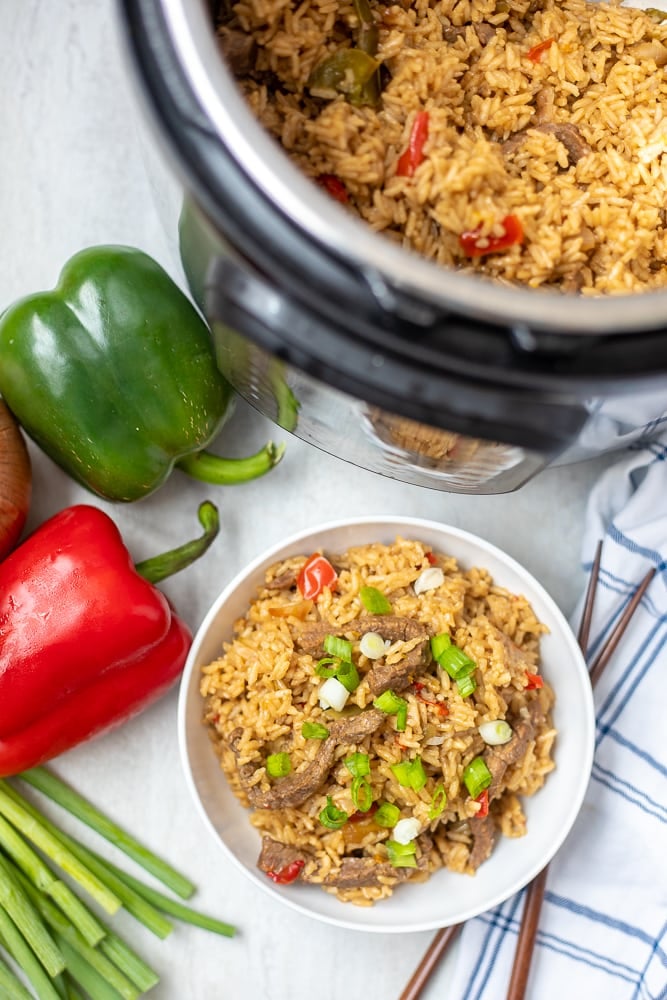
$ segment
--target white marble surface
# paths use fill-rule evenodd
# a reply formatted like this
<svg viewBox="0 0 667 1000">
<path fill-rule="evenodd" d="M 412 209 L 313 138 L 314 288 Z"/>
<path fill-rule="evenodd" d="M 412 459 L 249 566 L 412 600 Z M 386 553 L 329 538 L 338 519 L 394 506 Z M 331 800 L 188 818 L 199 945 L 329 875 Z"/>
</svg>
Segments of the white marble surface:
<svg viewBox="0 0 667 1000">
<path fill-rule="evenodd" d="M 113 242 L 137 245 L 168 265 L 168 240 L 154 207 L 135 133 L 136 106 L 124 76 L 114 29 L 112 0 L 0 0 L 0 90 L 2 105 L 0 209 L 0 309 L 20 295 L 52 285 L 65 258 L 86 245 Z M 312 997 L 397 998 L 432 936 L 426 933 L 394 937 L 353 933 L 308 921 L 271 900 L 248 883 L 211 842 L 191 806 L 179 762 L 176 734 L 176 690 L 160 703 L 115 733 L 61 757 L 55 765 L 58 772 L 183 870 L 198 884 L 197 905 L 239 925 L 240 934 L 230 941 L 179 925 L 167 942 L 160 942 L 127 919 L 118 923 L 163 977 L 152 995 L 163 1000 L 308 1000 Z M 583 507 L 601 462 L 546 472 L 516 494 L 500 497 L 463 497 L 436 493 L 366 474 L 289 437 L 285 461 L 264 480 L 237 488 L 206 488 L 177 473 L 160 493 L 133 506 L 117 507 L 98 503 L 116 519 L 135 558 L 161 551 L 196 529 L 195 506 L 207 495 L 219 503 L 223 528 L 215 546 L 199 565 L 163 585 L 189 624 L 196 628 L 216 593 L 244 563 L 288 532 L 342 515 L 372 512 L 429 516 L 477 532 L 504 548 L 538 576 L 566 612 L 571 610 L 582 585 L 579 554 Z M 30 526 L 74 501 L 96 502 L 33 447 L 34 495 Z M 285 437 L 243 404 L 218 441 L 219 450 L 242 454 L 271 436 Z M 445 971 L 438 973 L 423 996 L 442 997 Z M 326 488 L 334 480 L 342 489 Z"/>
</svg>

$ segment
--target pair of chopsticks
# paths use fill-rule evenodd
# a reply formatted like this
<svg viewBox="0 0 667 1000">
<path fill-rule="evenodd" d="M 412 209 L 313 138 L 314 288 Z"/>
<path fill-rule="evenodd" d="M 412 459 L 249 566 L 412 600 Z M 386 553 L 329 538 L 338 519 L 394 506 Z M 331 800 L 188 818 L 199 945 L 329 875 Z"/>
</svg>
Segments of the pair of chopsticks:
<svg viewBox="0 0 667 1000">
<path fill-rule="evenodd" d="M 529 884 L 526 894 L 514 961 L 506 1000 L 523 1000 L 528 980 L 548 871 L 548 864 Z M 457 936 L 463 924 L 455 924 L 438 931 L 398 1000 L 418 1000 L 436 968 Z M 589 667 L 589 674 L 592 687 L 596 684 L 610 660 L 656 571 L 652 568 L 642 580 L 614 629 Z M 585 657 L 587 649 L 600 569 L 602 545 L 601 539 L 597 545 L 586 592 L 582 617 L 577 639 Z"/>
</svg>

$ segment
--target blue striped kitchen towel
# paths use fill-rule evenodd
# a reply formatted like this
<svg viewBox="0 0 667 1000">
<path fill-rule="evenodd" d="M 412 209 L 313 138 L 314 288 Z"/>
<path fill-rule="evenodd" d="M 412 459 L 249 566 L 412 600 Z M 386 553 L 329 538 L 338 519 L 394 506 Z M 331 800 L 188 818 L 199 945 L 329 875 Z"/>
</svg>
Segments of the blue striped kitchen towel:
<svg viewBox="0 0 667 1000">
<path fill-rule="evenodd" d="M 584 537 L 583 563 L 590 568 L 597 539 L 604 538 L 600 578 L 590 638 L 589 659 L 610 633 L 638 583 L 652 566 L 658 571 L 595 690 L 597 721 L 595 762 L 584 805 L 573 830 L 550 867 L 526 996 L 532 1000 L 664 1000 L 667 996 L 667 592 L 667 435 L 648 443 L 633 446 L 604 473 L 589 499 Z M 449 1000 L 505 1000 L 523 905 L 524 891 L 493 910 L 467 923 L 461 935 L 452 987 L 446 991 Z M 572 619 L 576 632 L 581 614 L 581 602 Z"/>
</svg>

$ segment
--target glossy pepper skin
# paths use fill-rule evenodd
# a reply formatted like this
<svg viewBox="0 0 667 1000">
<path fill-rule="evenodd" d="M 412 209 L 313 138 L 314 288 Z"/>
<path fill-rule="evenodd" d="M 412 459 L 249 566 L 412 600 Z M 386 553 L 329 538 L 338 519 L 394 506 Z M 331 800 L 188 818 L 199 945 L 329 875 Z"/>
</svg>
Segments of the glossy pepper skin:
<svg viewBox="0 0 667 1000">
<path fill-rule="evenodd" d="M 0 565 L 0 777 L 14 774 L 43 762 L 101 732 L 118 725 L 161 696 L 180 675 L 191 643 L 191 631 L 173 612 L 165 596 L 137 572 L 115 524 L 105 513 L 89 505 L 79 505 L 63 510 L 45 522 Z"/>
<path fill-rule="evenodd" d="M 209 330 L 190 301 L 160 266 L 146 254 L 129 247 L 100 246 L 81 251 L 65 265 L 56 288 L 15 302 L 0 318 L 0 393 L 28 434 L 65 471 L 96 494 L 112 501 L 135 501 L 162 486 L 175 465 L 204 481 L 229 483 L 254 478 L 275 465 L 282 453 L 271 444 L 250 459 L 225 459 L 203 451 L 217 435 L 232 409 L 233 391 L 217 368 Z"/>
</svg>

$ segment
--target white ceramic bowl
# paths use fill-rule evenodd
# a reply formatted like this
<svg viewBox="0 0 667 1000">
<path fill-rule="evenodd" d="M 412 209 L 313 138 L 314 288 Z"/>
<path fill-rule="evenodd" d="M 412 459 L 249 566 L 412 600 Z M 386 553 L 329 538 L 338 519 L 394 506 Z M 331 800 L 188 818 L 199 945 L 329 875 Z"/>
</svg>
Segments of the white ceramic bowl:
<svg viewBox="0 0 667 1000">
<path fill-rule="evenodd" d="M 433 929 L 457 923 L 497 905 L 523 887 L 550 861 L 565 839 L 581 806 L 592 766 L 595 721 L 591 689 L 583 657 L 565 618 L 544 589 L 524 568 L 500 550 L 472 534 L 431 521 L 405 517 L 372 517 L 329 523 L 293 536 L 258 557 L 225 588 L 206 616 L 196 636 L 183 674 L 179 702 L 179 743 L 186 776 L 198 812 L 228 858 L 241 868 L 254 884 L 304 914 L 347 928 L 383 932 L 401 932 Z M 437 550 L 453 555 L 463 568 L 480 565 L 488 569 L 497 583 L 528 597 L 538 617 L 551 631 L 541 639 L 542 671 L 557 693 L 554 720 L 558 733 L 555 749 L 556 768 L 536 795 L 523 801 L 527 817 L 527 835 L 518 839 L 501 838 L 491 856 L 473 878 L 441 869 L 425 883 L 400 886 L 391 897 L 367 909 L 344 903 L 317 887 L 298 883 L 279 887 L 256 868 L 261 836 L 250 824 L 247 812 L 231 792 L 202 721 L 204 703 L 199 691 L 200 667 L 219 656 L 223 641 L 231 639 L 233 622 L 243 615 L 270 565 L 293 554 L 309 554 L 320 547 L 332 553 L 370 542 L 392 542 L 397 535 L 421 539 Z"/>
</svg>

